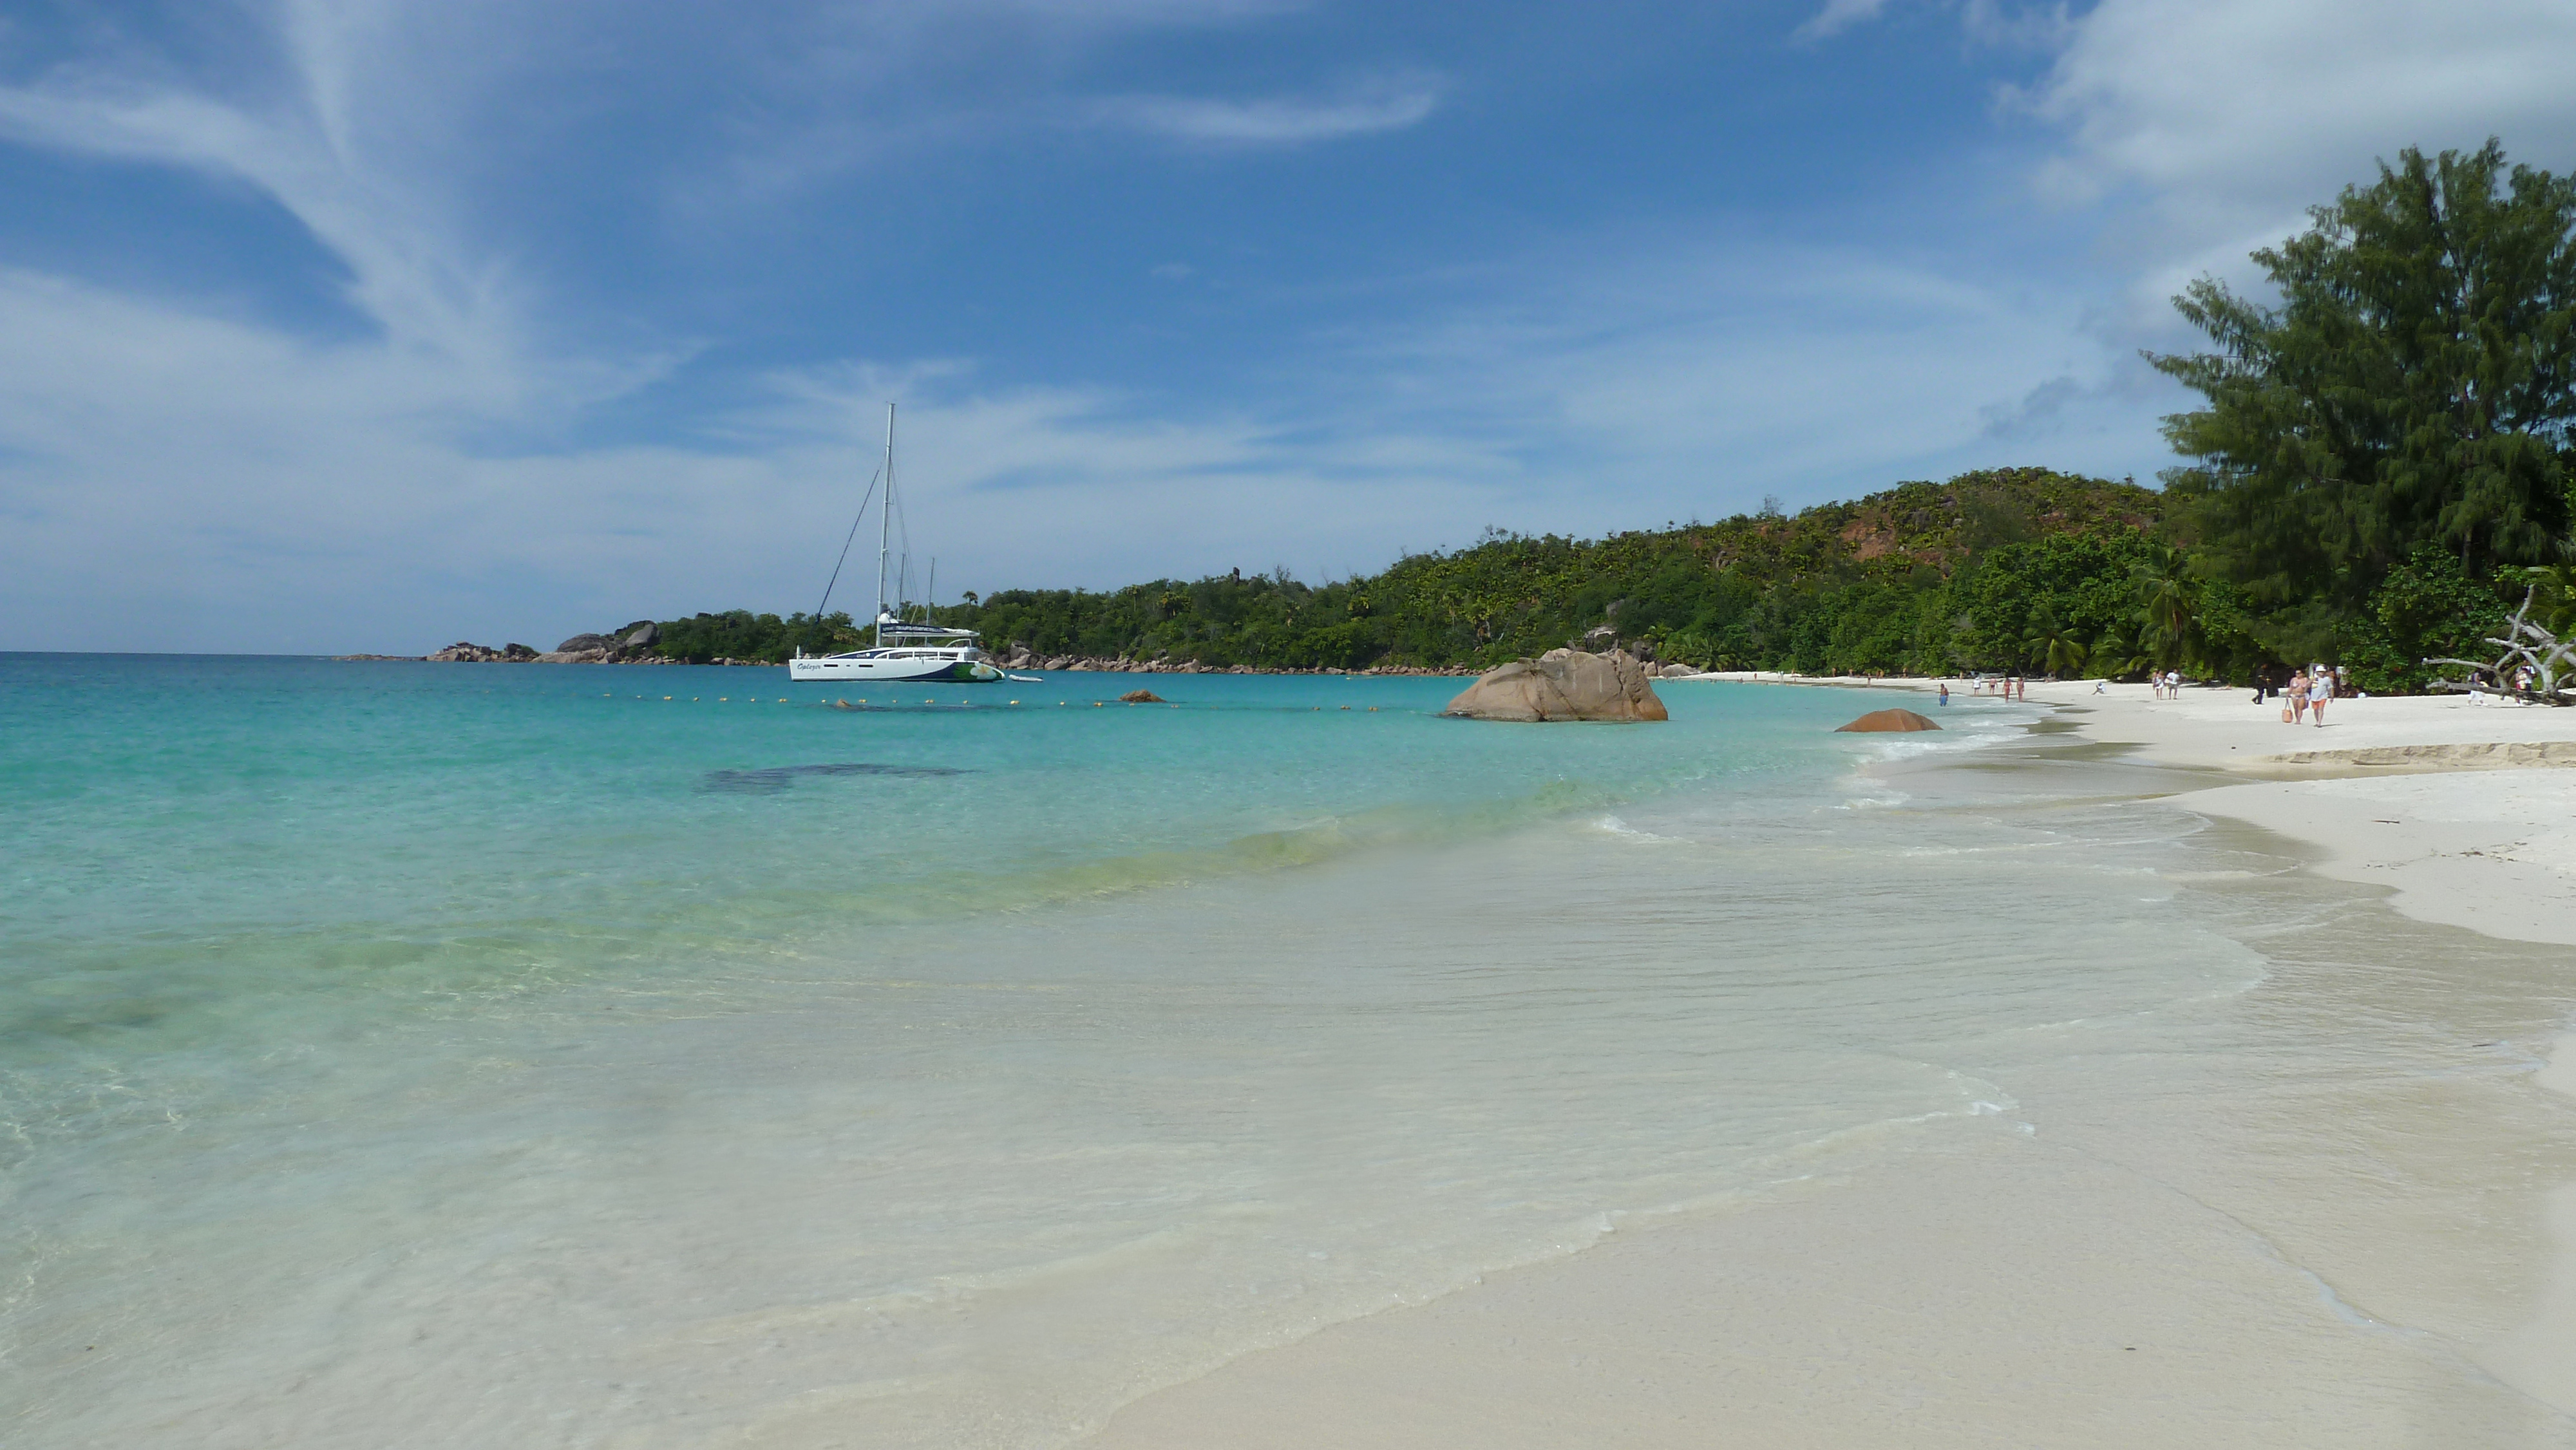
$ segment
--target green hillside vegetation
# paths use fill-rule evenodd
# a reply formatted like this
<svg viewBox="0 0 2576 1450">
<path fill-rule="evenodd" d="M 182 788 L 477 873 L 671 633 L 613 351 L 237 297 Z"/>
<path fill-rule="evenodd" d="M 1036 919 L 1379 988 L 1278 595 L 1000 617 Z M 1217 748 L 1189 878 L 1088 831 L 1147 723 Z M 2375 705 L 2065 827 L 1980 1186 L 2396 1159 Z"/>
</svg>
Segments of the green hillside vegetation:
<svg viewBox="0 0 2576 1450">
<path fill-rule="evenodd" d="M 2277 302 L 2250 300 L 2204 278 L 2175 301 L 2215 350 L 2149 359 L 2207 404 L 2166 420 L 2166 436 L 2186 464 L 2165 474 L 2163 491 L 2030 467 L 1902 484 L 1856 501 L 1585 540 L 1492 531 L 1471 547 L 1404 556 L 1380 574 L 1309 585 L 1284 574 L 1160 580 L 1107 592 L 1011 589 L 933 610 L 938 623 L 976 629 L 996 651 L 1269 668 L 1484 667 L 1588 638 L 1708 668 L 1933 674 L 1982 669 L 2126 677 L 2154 667 L 2237 681 L 2313 659 L 2345 664 L 2370 691 L 2420 689 L 2432 676 L 2423 656 L 2487 656 L 2483 642 L 2528 588 L 2562 634 L 2576 613 L 2576 182 L 2506 162 L 2495 142 L 2474 153 L 2404 151 L 2375 181 L 2315 210 L 2309 232 L 2256 255 Z M 663 622 L 661 650 L 678 659 L 769 659 L 860 644 L 850 619 L 734 613 Z"/>
<path fill-rule="evenodd" d="M 1266 669 L 1481 668 L 1567 644 L 1611 644 L 1703 668 L 1929 675 L 1979 671 L 2130 677 L 2156 667 L 2240 681 L 2279 661 L 2261 641 L 2236 585 L 2197 573 L 2191 552 L 2175 545 L 2170 495 L 2129 483 L 2026 468 L 1967 473 L 1945 483 L 1913 482 L 1852 502 L 1588 540 L 1491 532 L 1473 547 L 1408 555 L 1379 574 L 1311 585 L 1281 573 L 1153 581 L 1111 591 L 1015 589 L 908 615 L 979 632 L 996 652 L 1024 647 L 1039 658 L 1144 659 Z M 2344 656 L 2371 690 L 2417 689 L 2430 676 L 2415 660 L 2467 650 L 2504 615 L 2504 580 L 2472 580 L 2446 552 L 2429 551 L 2395 570 L 2346 630 Z M 660 653 L 679 660 L 768 660 L 862 646 L 866 633 L 846 612 L 815 618 L 736 611 L 661 622 Z"/>
<path fill-rule="evenodd" d="M 998 650 L 1023 645 L 1038 656 L 1148 659 L 1255 668 L 1484 667 L 1576 641 L 1594 631 L 1660 658 L 1715 668 L 1924 673 L 1971 669 L 2076 670 L 2096 656 L 2122 670 L 2181 655 L 2144 615 L 2149 580 L 2177 565 L 2155 536 L 2165 498 L 2138 486 L 2026 468 L 1970 473 L 1945 483 L 1911 482 L 1855 502 L 1588 540 L 1491 532 L 1473 547 L 1409 555 L 1379 574 L 1311 585 L 1280 574 L 1155 581 L 1112 591 L 1008 590 L 933 611 L 938 623 L 977 630 Z M 794 649 L 850 648 L 860 637 L 848 617 L 735 613 L 662 622 L 662 651 L 678 659 L 784 658 Z"/>
<path fill-rule="evenodd" d="M 1570 643 L 1595 630 L 1664 659 L 1721 668 L 1912 672 L 2035 663 L 2025 642 L 2032 600 L 2086 621 L 2106 612 L 2097 595 L 2125 591 L 2125 572 L 2162 500 L 2151 490 L 2026 468 L 1966 475 L 1947 484 L 1913 483 L 1852 503 L 1590 540 L 1491 532 L 1473 547 L 1409 555 L 1377 574 L 1312 586 L 1281 575 L 1155 582 L 1106 593 L 1010 590 L 939 612 L 941 621 L 979 630 L 996 646 L 1027 645 L 1035 654 L 1192 660 L 1214 667 L 1484 667 Z"/>
</svg>

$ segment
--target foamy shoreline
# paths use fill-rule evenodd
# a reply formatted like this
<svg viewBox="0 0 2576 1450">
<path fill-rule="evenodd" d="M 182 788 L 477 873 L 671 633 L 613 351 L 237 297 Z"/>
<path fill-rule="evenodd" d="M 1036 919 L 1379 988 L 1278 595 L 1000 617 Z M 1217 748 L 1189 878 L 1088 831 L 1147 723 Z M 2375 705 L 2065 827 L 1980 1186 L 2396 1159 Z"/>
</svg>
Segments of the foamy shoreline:
<svg viewBox="0 0 2576 1450">
<path fill-rule="evenodd" d="M 2427 1330 L 2353 1307 L 2339 1285 L 2154 1172 L 2046 1135 L 2037 1143 L 1929 1151 L 1844 1181 L 1797 1186 L 1750 1210 L 1633 1233 L 1566 1260 L 1508 1273 L 1445 1299 L 1335 1327 L 1129 1405 L 1091 1445 L 1154 1450 L 1200 1445 L 1384 1447 L 2020 1445 L 2576 1445 L 2576 1183 L 2547 1190 L 2546 1235 L 2499 1293 L 2525 1307 L 2518 1328 L 2461 1336 L 2449 1349 L 2495 1388 L 2487 1400 L 2422 1385 L 2368 1408 L 2362 1401 L 2406 1374 L 2372 1355 Z M 2287 725 L 2245 690 L 2186 690 L 2179 700 L 2156 700 L 2145 686 L 2033 683 L 2027 698 L 2086 746 L 2172 771 L 2171 804 L 2291 839 L 2316 874 L 2392 888 L 2388 904 L 2405 917 L 2510 941 L 2576 945 L 2576 772 L 2510 764 L 2576 741 L 2576 712 L 2423 698 L 2335 701 L 2325 726 Z M 2234 1338 L 2235 1296 L 2268 1293 L 2284 1267 L 2308 1276 L 2331 1313 L 2311 1342 L 2249 1345 Z M 2562 1094 L 2576 1088 L 2576 1039 L 2564 1038 L 2536 1081 Z M 1931 690 L 1937 682 L 1733 676 L 1742 681 Z M 2476 1158 L 2461 1180 L 2492 1185 L 2502 1165 Z M 2094 1342 L 2105 1324 L 2139 1345 Z M 2404 1303 L 2382 1283 L 2364 1300 Z"/>
</svg>

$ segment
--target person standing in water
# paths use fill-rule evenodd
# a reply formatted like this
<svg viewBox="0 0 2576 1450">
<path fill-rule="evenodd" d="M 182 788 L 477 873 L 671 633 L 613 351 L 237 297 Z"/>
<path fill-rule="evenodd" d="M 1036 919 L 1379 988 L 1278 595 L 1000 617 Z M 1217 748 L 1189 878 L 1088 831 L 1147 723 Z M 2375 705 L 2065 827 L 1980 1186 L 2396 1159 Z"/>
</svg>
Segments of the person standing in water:
<svg viewBox="0 0 2576 1450">
<path fill-rule="evenodd" d="M 1946 680 L 1939 682 L 1938 691 L 1938 705 L 1945 707 L 1949 704 L 1950 694 Z"/>
</svg>

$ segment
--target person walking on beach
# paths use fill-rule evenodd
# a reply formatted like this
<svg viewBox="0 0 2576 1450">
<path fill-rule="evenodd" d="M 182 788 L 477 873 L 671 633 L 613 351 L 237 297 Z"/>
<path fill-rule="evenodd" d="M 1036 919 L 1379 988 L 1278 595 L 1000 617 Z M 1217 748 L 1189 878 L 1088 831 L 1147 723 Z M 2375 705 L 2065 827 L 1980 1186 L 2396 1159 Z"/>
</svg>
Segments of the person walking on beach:
<svg viewBox="0 0 2576 1450">
<path fill-rule="evenodd" d="M 2335 681 L 2332 672 L 2320 670 L 2310 686 L 2310 712 L 2317 727 L 2322 727 L 2327 705 L 2334 695 Z"/>
<path fill-rule="evenodd" d="M 2307 703 L 2308 675 L 2303 669 L 2293 674 L 2289 683 L 2287 693 L 2292 712 L 2292 723 L 2298 723 L 2304 719 Z"/>
</svg>

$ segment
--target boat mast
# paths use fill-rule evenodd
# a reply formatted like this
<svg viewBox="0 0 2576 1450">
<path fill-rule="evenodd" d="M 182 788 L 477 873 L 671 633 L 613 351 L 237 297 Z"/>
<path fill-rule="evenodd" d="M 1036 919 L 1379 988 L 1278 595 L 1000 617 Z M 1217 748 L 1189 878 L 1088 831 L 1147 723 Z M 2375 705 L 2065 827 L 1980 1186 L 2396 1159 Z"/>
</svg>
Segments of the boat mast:
<svg viewBox="0 0 2576 1450">
<path fill-rule="evenodd" d="M 882 627 L 885 611 L 885 595 L 891 516 L 895 483 L 894 462 L 895 404 L 889 401 L 885 466 L 885 496 L 881 503 L 881 533 L 875 623 L 877 645 L 883 647 Z"/>
</svg>

